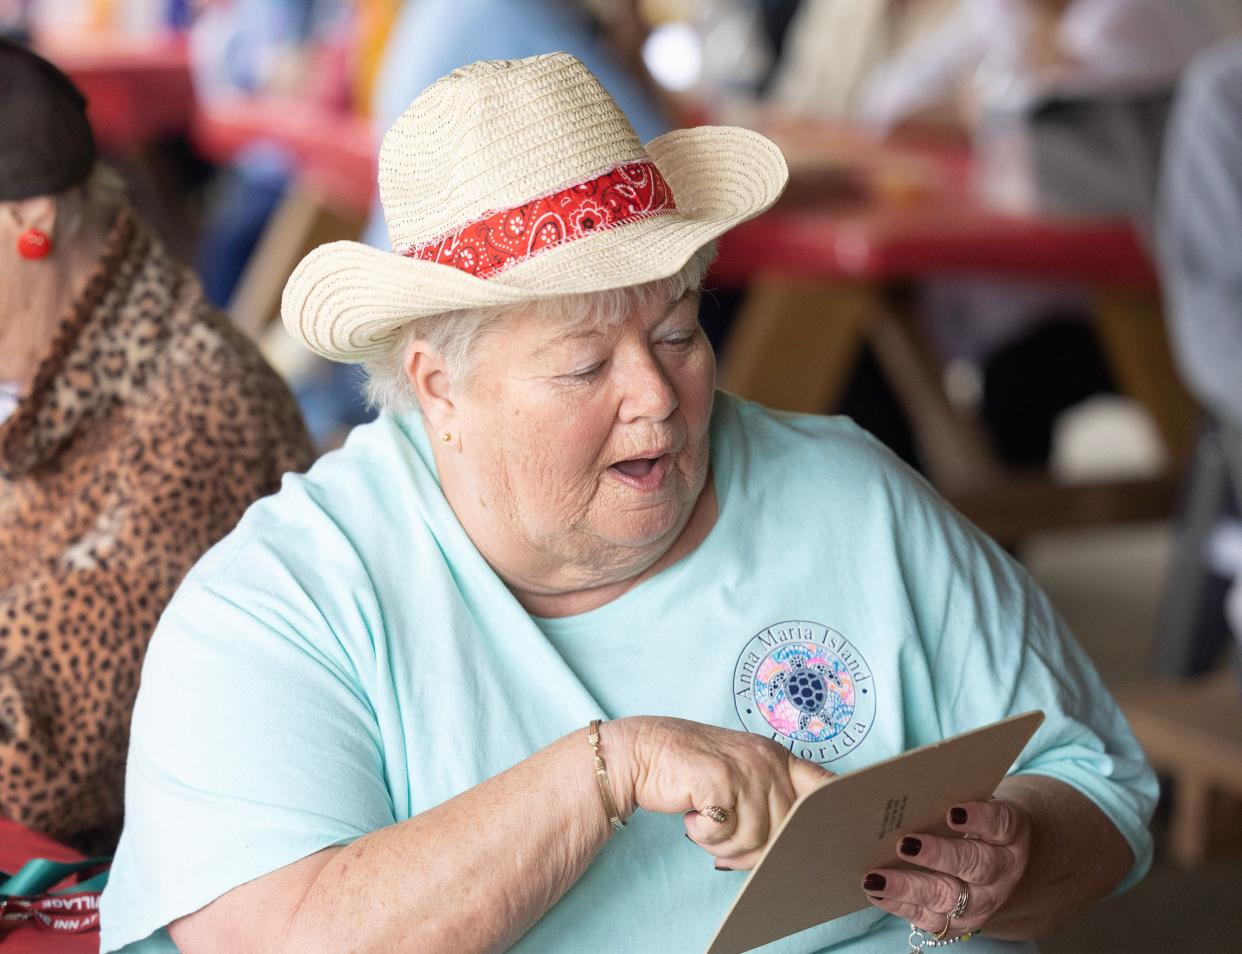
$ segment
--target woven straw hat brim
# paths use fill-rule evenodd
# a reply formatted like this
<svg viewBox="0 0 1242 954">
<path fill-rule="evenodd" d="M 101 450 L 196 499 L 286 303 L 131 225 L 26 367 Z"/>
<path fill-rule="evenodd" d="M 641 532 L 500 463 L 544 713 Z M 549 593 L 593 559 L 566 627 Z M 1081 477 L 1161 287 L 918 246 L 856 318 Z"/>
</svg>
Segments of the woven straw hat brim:
<svg viewBox="0 0 1242 954">
<path fill-rule="evenodd" d="M 698 127 L 671 132 L 650 142 L 645 148 L 671 187 L 678 211 L 636 221 L 540 252 L 490 279 L 481 279 L 451 266 L 409 258 L 351 241 L 327 243 L 308 254 L 292 273 L 282 296 L 282 318 L 289 333 L 316 353 L 336 361 L 357 362 L 381 355 L 396 330 L 416 318 L 467 308 L 513 305 L 540 299 L 642 284 L 675 274 L 700 247 L 770 207 L 783 191 L 789 172 L 778 146 L 756 132 L 730 127 Z"/>
</svg>

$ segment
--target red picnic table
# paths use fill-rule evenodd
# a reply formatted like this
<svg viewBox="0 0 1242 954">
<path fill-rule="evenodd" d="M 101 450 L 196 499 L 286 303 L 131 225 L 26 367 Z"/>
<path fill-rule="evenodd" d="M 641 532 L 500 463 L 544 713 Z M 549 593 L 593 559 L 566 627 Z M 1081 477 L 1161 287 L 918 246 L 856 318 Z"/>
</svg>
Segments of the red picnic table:
<svg viewBox="0 0 1242 954">
<path fill-rule="evenodd" d="M 88 99 L 88 114 L 100 148 L 108 152 L 134 152 L 158 139 L 183 133 L 189 128 L 196 105 L 184 38 L 174 34 L 140 39 L 108 35 L 86 37 L 53 35 L 38 38 L 35 49 L 64 70 Z"/>
<path fill-rule="evenodd" d="M 791 184 L 774 210 L 724 236 L 714 277 L 723 283 L 745 285 L 757 274 L 776 272 L 792 277 L 826 280 L 873 281 L 915 280 L 952 275 L 980 275 L 1099 284 L 1150 291 L 1157 287 L 1156 275 L 1138 234 L 1128 221 L 1009 212 L 992 207 L 977 194 L 973 156 L 966 144 L 922 138 L 877 142 L 846 126 L 785 121 L 759 125 L 781 145 L 791 166 Z"/>
<path fill-rule="evenodd" d="M 1198 411 L 1179 381 L 1167 347 L 1156 272 L 1138 234 L 1129 222 L 1008 212 L 990 206 L 976 194 L 972 156 L 964 146 L 922 142 L 876 143 L 840 127 L 790 123 L 763 129 L 781 145 L 791 165 L 791 185 L 773 211 L 724 235 L 712 277 L 718 284 L 749 289 L 722 360 L 721 385 L 771 406 L 810 412 L 830 410 L 845 385 L 862 344 L 869 342 L 889 383 L 910 420 L 927 474 L 944 494 L 996 536 L 1012 540 L 1035 528 L 1165 515 L 1175 494 L 1172 473 L 1153 480 L 1119 481 L 1068 488 L 1056 486 L 1043 474 L 1013 473 L 999 462 L 977 420 L 948 399 L 941 359 L 895 291 L 916 281 L 975 277 L 1076 283 L 1092 292 L 1095 328 L 1119 387 L 1151 412 L 1175 466 L 1188 451 Z"/>
<path fill-rule="evenodd" d="M 791 277 L 867 281 L 911 280 L 952 275 L 980 275 L 1076 282 L 1151 290 L 1158 286 L 1152 264 L 1134 229 L 1126 222 L 1061 219 L 999 214 L 974 203 L 963 204 L 937 199 L 912 208 L 877 208 L 867 202 L 830 204 L 797 208 L 790 202 L 724 236 L 713 277 L 728 285 L 744 286 L 753 275 L 778 271 Z"/>
</svg>

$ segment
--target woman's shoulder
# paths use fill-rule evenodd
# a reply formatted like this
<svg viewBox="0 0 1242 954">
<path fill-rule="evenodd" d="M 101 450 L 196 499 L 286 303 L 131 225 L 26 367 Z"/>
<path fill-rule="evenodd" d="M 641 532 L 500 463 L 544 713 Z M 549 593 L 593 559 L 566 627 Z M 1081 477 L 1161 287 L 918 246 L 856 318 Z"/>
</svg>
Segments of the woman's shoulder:
<svg viewBox="0 0 1242 954">
<path fill-rule="evenodd" d="M 852 473 L 859 476 L 884 474 L 904 477 L 910 470 L 893 452 L 848 417 L 776 410 L 721 392 L 716 411 L 718 425 L 731 445 L 734 455 L 743 457 L 751 468 L 785 470 L 793 466 L 814 467 L 819 475 Z"/>
<path fill-rule="evenodd" d="M 378 569 L 371 564 L 376 555 L 392 552 L 391 536 L 398 531 L 409 544 L 426 533 L 420 489 L 411 472 L 419 466 L 415 449 L 392 419 L 384 417 L 356 428 L 342 448 L 323 455 L 304 473 L 285 473 L 276 492 L 251 504 L 233 530 L 201 559 L 186 580 L 211 583 L 252 573 L 255 564 L 271 559 L 286 570 L 303 566 L 326 581 L 331 573 L 357 582 Z"/>
<path fill-rule="evenodd" d="M 944 529 L 964 522 L 920 474 L 869 432 L 847 417 L 779 411 L 723 394 L 717 409 L 718 433 L 726 446 L 731 471 L 749 496 L 761 495 L 766 502 L 777 498 L 800 510 L 816 500 L 815 512 L 822 516 L 874 528 L 914 519 L 919 523 Z"/>
</svg>

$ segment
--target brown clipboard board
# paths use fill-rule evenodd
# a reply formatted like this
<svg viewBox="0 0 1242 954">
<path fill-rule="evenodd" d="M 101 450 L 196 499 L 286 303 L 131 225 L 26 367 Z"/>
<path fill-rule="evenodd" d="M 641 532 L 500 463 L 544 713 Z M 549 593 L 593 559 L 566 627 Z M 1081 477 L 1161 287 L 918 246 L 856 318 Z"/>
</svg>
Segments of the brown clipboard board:
<svg viewBox="0 0 1242 954">
<path fill-rule="evenodd" d="M 945 815 L 955 803 L 988 800 L 1045 718 L 1041 711 L 1032 711 L 937 742 L 835 778 L 797 801 L 742 888 L 708 948 L 707 954 L 739 954 L 869 906 L 860 886 L 865 874 L 878 867 L 910 867 L 895 854 L 896 841 L 905 833 L 948 834 Z"/>
</svg>

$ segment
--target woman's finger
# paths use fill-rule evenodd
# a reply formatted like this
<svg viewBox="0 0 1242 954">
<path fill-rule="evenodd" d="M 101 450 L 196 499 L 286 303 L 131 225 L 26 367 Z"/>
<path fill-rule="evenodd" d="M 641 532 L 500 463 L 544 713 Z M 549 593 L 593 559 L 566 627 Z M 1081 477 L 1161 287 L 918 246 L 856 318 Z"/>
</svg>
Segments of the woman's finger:
<svg viewBox="0 0 1242 954">
<path fill-rule="evenodd" d="M 918 833 L 902 837 L 897 846 L 898 855 L 932 871 L 944 873 L 971 885 L 990 885 L 1002 880 L 1012 871 L 1015 863 L 1013 854 L 1006 848 L 997 846 L 982 840 L 941 837 Z"/>
<path fill-rule="evenodd" d="M 937 933 L 943 929 L 947 919 L 947 915 L 943 915 L 910 903 L 869 895 L 868 899 L 873 906 L 897 917 L 927 932 Z"/>
<path fill-rule="evenodd" d="M 877 895 L 887 900 L 909 904 L 941 914 L 946 914 L 954 909 L 958 899 L 961 885 L 957 879 L 943 874 L 913 870 L 887 869 L 878 869 L 864 878 L 863 889 L 870 895 Z"/>
<path fill-rule="evenodd" d="M 733 837 L 719 846 L 719 851 L 713 853 L 722 858 L 735 858 L 762 850 L 766 845 L 774 824 L 774 816 L 771 793 L 754 789 L 742 791 L 737 830 Z M 776 794 L 776 801 L 789 804 L 787 796 Z"/>
<path fill-rule="evenodd" d="M 1005 846 L 1013 844 L 1024 838 L 1029 824 L 1025 814 L 1017 809 L 1013 804 L 1003 799 L 994 799 L 986 802 L 966 802 L 951 808 L 947 814 L 947 821 L 954 830 L 972 839 L 978 839 L 992 844 Z"/>
<path fill-rule="evenodd" d="M 707 804 L 685 814 L 686 833 L 697 844 L 722 862 L 720 867 L 731 870 L 749 869 L 758 861 L 772 834 L 779 827 L 797 798 L 823 784 L 831 774 L 817 765 L 790 756 L 787 771 L 776 771 L 763 782 L 762 775 L 753 776 L 748 786 L 738 791 L 724 823 L 717 822 L 706 812 Z"/>
<path fill-rule="evenodd" d="M 795 799 L 817 789 L 834 776 L 833 774 L 816 763 L 791 756 L 789 764 L 789 777 L 792 784 Z"/>
<path fill-rule="evenodd" d="M 733 803 L 728 807 L 726 823 L 718 823 L 707 816 L 701 811 L 686 812 L 686 826 L 690 838 L 715 857 L 722 858 L 741 856 L 764 846 L 770 829 L 769 807 L 765 796 L 759 792 L 743 790 L 735 794 Z"/>
<path fill-rule="evenodd" d="M 763 848 L 739 855 L 721 856 L 716 858 L 715 866 L 718 871 L 747 871 L 753 868 L 763 856 Z"/>
<path fill-rule="evenodd" d="M 690 838 L 704 848 L 719 846 L 733 838 L 737 832 L 739 815 L 736 805 L 736 796 L 719 795 L 710 801 L 705 801 L 703 805 L 684 814 L 685 827 Z M 713 810 L 708 814 L 704 814 L 704 810 Z"/>
</svg>

